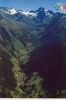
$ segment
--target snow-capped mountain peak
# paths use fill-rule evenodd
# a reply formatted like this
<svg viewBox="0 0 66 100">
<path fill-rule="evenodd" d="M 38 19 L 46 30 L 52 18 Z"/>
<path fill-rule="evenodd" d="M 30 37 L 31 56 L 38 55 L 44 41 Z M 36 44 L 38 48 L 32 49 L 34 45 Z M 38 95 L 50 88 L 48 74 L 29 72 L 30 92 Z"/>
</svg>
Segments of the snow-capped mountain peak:
<svg viewBox="0 0 66 100">
<path fill-rule="evenodd" d="M 11 14 L 16 14 L 18 12 L 13 8 L 12 8 L 8 10 L 8 13 Z"/>
<path fill-rule="evenodd" d="M 44 9 L 46 10 L 44 10 L 47 16 L 52 17 L 53 15 L 54 14 L 49 12 L 51 11 Z"/>
</svg>

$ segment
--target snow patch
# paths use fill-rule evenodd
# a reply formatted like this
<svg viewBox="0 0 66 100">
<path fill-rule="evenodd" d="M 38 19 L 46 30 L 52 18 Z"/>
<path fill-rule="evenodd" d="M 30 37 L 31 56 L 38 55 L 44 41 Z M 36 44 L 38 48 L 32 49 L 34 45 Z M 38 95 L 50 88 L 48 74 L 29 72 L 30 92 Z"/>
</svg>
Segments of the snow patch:
<svg viewBox="0 0 66 100">
<path fill-rule="evenodd" d="M 35 13 L 30 12 L 26 11 L 19 11 L 20 13 L 25 15 L 28 16 L 34 16 L 34 17 L 38 15 Z"/>
<path fill-rule="evenodd" d="M 47 11 L 49 10 L 44 9 L 46 10 L 44 10 L 47 16 L 52 17 L 53 17 L 53 14 L 51 14 Z"/>
<path fill-rule="evenodd" d="M 66 17 L 66 16 L 61 17 L 64 18 Z"/>
</svg>

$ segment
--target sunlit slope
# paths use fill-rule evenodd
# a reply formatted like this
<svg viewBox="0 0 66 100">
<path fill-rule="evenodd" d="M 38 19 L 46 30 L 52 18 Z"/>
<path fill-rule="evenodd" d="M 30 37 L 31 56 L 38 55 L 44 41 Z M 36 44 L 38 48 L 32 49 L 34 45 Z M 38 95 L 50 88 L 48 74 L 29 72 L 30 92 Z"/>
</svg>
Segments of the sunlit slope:
<svg viewBox="0 0 66 100">
<path fill-rule="evenodd" d="M 11 90 L 16 89 L 14 88 L 21 86 L 19 85 L 24 84 L 24 79 L 25 81 L 26 77 L 22 70 L 21 71 L 20 64 L 22 63 L 26 63 L 28 60 L 30 54 L 30 50 L 31 52 L 35 47 L 36 45 L 33 41 L 32 43 L 33 39 L 34 36 L 29 32 L 30 28 L 29 26 L 19 23 L 11 19 L 7 19 L 3 17 L 1 17 L 0 20 L 0 81 L 1 79 L 0 83 L 0 87 L 1 95 L 2 93 L 5 97 L 6 95 L 7 94 L 9 90 Z M 22 94 L 22 89 L 21 92 Z M 6 91 L 7 89 L 7 93 Z M 9 94 L 8 95 L 9 97 Z"/>
</svg>

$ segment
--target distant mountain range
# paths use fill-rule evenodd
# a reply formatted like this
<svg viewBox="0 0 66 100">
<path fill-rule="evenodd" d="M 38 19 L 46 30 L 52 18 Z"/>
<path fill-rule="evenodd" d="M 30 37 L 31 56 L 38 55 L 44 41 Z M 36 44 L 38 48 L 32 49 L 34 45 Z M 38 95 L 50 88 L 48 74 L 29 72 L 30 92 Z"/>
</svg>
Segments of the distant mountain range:
<svg viewBox="0 0 66 100">
<path fill-rule="evenodd" d="M 4 7 L 0 7 L 0 11 L 7 14 L 14 15 L 18 13 L 19 14 L 20 13 L 22 15 L 31 16 L 35 16 L 33 17 L 38 16 L 36 15 L 40 12 L 44 12 L 44 13 L 49 16 L 53 16 L 53 12 L 49 10 L 48 11 L 46 10 L 42 7 L 41 6 L 38 10 L 34 11 L 32 11 L 34 10 L 30 11 L 25 10 L 27 11 L 19 10 L 17 10 L 13 8 Z"/>
<path fill-rule="evenodd" d="M 43 97 L 41 98 L 52 97 L 66 97 L 66 69 L 65 71 L 66 67 L 66 14 L 60 13 L 59 12 L 55 13 L 42 7 L 35 11 L 33 10 L 29 11 L 17 10 L 13 8 L 4 7 L 0 7 L 0 97 L 13 98 L 38 98 Z"/>
</svg>

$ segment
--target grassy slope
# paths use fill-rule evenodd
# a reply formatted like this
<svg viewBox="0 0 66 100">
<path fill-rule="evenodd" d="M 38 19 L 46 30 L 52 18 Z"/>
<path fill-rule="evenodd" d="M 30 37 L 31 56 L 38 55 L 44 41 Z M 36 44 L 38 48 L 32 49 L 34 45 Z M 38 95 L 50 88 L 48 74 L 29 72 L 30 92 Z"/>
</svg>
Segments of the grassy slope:
<svg viewBox="0 0 66 100">
<path fill-rule="evenodd" d="M 19 36 L 23 34 L 21 30 L 20 32 L 20 25 L 18 25 L 15 21 L 15 23 L 3 18 L 3 19 L 0 20 L 0 81 L 1 79 L 0 85 L 0 89 L 2 93 L 4 91 L 3 95 L 6 96 L 5 94 L 6 94 L 10 91 L 8 90 L 12 90 L 16 88 L 16 86 L 17 88 L 19 84 L 23 84 L 24 81 L 23 76 L 23 72 L 21 72 L 20 66 L 20 62 L 19 64 L 20 60 L 22 62 L 25 58 L 25 61 L 28 57 L 28 52 L 27 47 L 25 50 L 25 47 L 19 39 Z M 21 55 L 22 59 L 20 57 Z M 7 88 L 7 93 L 6 91 Z M 17 33 L 19 32 L 19 34 Z M 17 35 L 18 34 L 18 37 Z"/>
<path fill-rule="evenodd" d="M 26 77 L 22 70 L 21 71 L 20 65 L 21 63 L 25 63 L 27 62 L 30 55 L 30 53 L 37 45 L 36 46 L 36 41 L 34 41 L 36 37 L 35 38 L 35 34 L 31 33 L 31 30 L 34 30 L 34 28 L 31 28 L 29 25 L 15 21 L 16 20 L 4 18 L 2 16 L 2 19 L 0 19 L 0 81 L 1 79 L 0 86 L 0 97 L 24 97 L 25 93 L 24 90 L 23 92 L 21 88 L 20 90 L 20 85 L 22 86 L 24 83 L 24 79 L 25 81 Z"/>
</svg>

